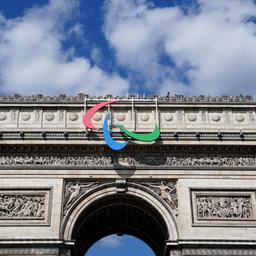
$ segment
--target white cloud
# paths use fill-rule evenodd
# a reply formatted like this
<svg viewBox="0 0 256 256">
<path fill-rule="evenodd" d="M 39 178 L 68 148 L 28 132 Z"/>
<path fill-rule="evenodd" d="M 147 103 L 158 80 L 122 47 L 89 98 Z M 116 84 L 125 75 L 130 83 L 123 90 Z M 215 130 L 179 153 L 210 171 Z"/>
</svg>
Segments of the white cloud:
<svg viewBox="0 0 256 256">
<path fill-rule="evenodd" d="M 169 7 L 161 8 L 153 6 L 146 1 L 140 0 L 127 1 L 123 0 L 107 0 L 104 32 L 108 41 L 115 51 L 117 60 L 119 64 L 139 74 L 146 79 L 145 85 L 163 93 L 167 91 L 174 93 L 199 94 L 251 94 L 256 95 L 256 23 L 247 22 L 249 18 L 256 14 L 256 6 L 252 0 L 199 0 L 199 9 L 196 13 L 193 8 L 186 15 L 180 7 Z M 163 56 L 173 62 L 173 65 L 166 65 L 160 60 Z M 189 87 L 181 78 L 181 70 L 189 80 Z"/>
<path fill-rule="evenodd" d="M 100 64 L 103 59 L 102 60 L 102 55 L 100 49 L 96 47 L 93 47 L 91 51 L 91 58 L 94 62 L 95 63 Z"/>
<path fill-rule="evenodd" d="M 13 19 L 7 19 L 3 16 L 0 17 L 0 91 L 7 93 L 33 94 L 33 93 L 56 94 L 60 93 L 73 94 L 80 92 L 86 92 L 92 94 L 100 93 L 109 91 L 121 94 L 126 93 L 129 87 L 129 82 L 116 74 L 108 74 L 96 66 L 91 64 L 89 60 L 83 57 L 76 57 L 72 48 L 68 49 L 63 49 L 63 42 L 73 35 L 83 37 L 81 24 L 75 23 L 74 26 L 67 30 L 65 26 L 67 21 L 78 12 L 79 2 L 76 0 L 51 0 L 48 5 L 37 7 L 27 10 L 24 16 Z"/>
<path fill-rule="evenodd" d="M 99 241 L 100 246 L 103 247 L 113 248 L 117 248 L 123 245 L 122 238 L 123 237 L 115 235 L 111 235 L 106 237 L 105 237 Z"/>
</svg>

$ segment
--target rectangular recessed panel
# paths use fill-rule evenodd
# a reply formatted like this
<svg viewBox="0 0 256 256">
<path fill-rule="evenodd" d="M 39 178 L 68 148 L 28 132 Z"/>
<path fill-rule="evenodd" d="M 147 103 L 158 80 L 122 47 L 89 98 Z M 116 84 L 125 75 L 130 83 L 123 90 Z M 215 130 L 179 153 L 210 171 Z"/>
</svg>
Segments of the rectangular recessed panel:
<svg viewBox="0 0 256 256">
<path fill-rule="evenodd" d="M 191 190 L 192 214 L 192 219 L 193 225 L 237 225 L 256 224 L 256 218 L 255 214 L 256 210 L 255 199 L 255 191 L 251 190 L 212 190 Z"/>
<path fill-rule="evenodd" d="M 51 203 L 52 197 L 51 188 L 30 188 L 26 189 L 18 188 L 0 188 L 0 226 L 7 225 L 50 225 L 50 213 Z"/>
</svg>

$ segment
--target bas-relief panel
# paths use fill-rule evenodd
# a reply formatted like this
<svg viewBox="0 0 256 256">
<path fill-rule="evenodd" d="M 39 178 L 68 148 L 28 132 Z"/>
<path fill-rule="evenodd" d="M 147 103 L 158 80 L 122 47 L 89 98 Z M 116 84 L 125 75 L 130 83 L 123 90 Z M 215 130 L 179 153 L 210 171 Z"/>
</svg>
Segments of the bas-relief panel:
<svg viewBox="0 0 256 256">
<path fill-rule="evenodd" d="M 243 190 L 239 191 L 239 189 L 229 190 L 220 190 L 216 189 L 202 190 L 195 190 L 191 189 L 192 215 L 192 221 L 195 226 L 199 225 L 208 226 L 220 226 L 224 225 L 228 226 L 233 225 L 256 225 L 256 207 L 255 190 Z"/>
<path fill-rule="evenodd" d="M 36 188 L 30 189 L 24 188 L 0 188 L 0 226 L 19 225 L 50 225 L 50 217 L 52 194 L 52 188 Z"/>
<path fill-rule="evenodd" d="M 68 256 L 72 255 L 70 254 L 67 249 L 66 252 L 57 248 L 49 248 L 41 246 L 40 247 L 36 246 L 35 247 L 34 249 L 33 247 L 27 248 L 22 247 L 20 248 L 0 248 L 0 255 L 11 256 L 33 256 L 37 255 L 46 256 Z"/>
</svg>

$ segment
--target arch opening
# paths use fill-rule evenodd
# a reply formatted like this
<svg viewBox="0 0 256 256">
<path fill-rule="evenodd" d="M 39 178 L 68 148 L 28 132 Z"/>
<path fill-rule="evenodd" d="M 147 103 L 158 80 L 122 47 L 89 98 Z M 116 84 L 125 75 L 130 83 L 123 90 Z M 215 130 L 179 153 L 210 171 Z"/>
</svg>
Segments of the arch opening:
<svg viewBox="0 0 256 256">
<path fill-rule="evenodd" d="M 154 251 L 155 255 L 160 256 L 164 255 L 165 246 L 169 236 L 166 224 L 163 218 L 156 209 L 147 202 L 135 196 L 124 194 L 115 194 L 113 195 L 108 195 L 103 197 L 87 207 L 79 216 L 74 226 L 72 233 L 72 237 L 75 241 L 75 245 L 74 254 L 77 256 L 83 256 L 94 243 L 104 237 L 113 234 L 126 234 L 137 237 L 143 241 Z"/>
<path fill-rule="evenodd" d="M 116 255 L 129 256 L 134 255 L 132 256 L 138 255 L 136 256 L 143 255 L 152 256 L 156 256 L 152 249 L 144 242 L 136 237 L 125 234 L 121 236 L 119 235 L 113 234 L 108 236 L 107 236 L 99 240 L 91 246 L 84 256 L 95 256 Z"/>
</svg>

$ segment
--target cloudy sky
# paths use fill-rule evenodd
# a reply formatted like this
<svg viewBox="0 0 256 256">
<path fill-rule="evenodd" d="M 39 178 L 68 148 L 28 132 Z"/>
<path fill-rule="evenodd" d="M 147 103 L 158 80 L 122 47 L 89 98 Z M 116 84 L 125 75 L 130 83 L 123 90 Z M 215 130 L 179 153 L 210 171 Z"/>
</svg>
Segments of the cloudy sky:
<svg viewBox="0 0 256 256">
<path fill-rule="evenodd" d="M 79 92 L 86 92 L 92 95 L 99 95 L 111 93 L 117 95 L 124 95 L 128 93 L 151 94 L 159 93 L 165 95 L 168 91 L 172 94 L 209 94 L 213 95 L 232 94 L 256 94 L 256 3 L 252 0 L 151 0 L 45 0 L 9 0 L 0 2 L 0 94 L 36 94 L 41 93 L 50 95 L 59 94 L 75 94 Z"/>
</svg>

